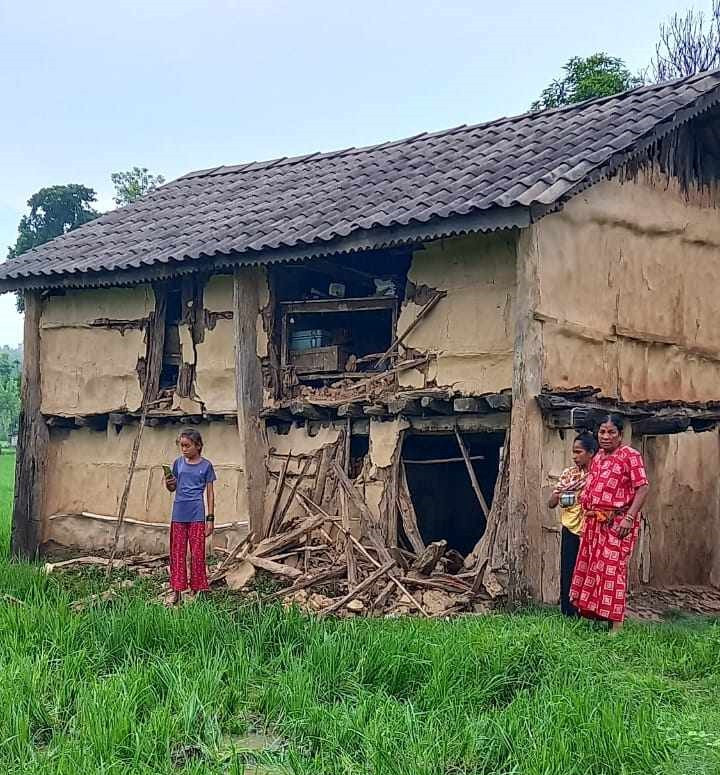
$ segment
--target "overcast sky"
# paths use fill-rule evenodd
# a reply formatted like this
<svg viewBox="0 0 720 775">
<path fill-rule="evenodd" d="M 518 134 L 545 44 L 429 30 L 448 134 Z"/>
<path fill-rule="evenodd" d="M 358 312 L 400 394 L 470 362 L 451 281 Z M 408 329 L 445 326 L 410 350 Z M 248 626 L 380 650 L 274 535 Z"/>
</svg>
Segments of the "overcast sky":
<svg viewBox="0 0 720 775">
<path fill-rule="evenodd" d="M 462 0 L 364 0 L 357 2 L 258 0 L 40 0 L 0 0 L 0 93 L 5 112 L 0 121 L 0 258 L 15 240 L 17 225 L 30 195 L 43 186 L 79 182 L 97 190 L 101 210 L 112 207 L 111 172 L 140 165 L 171 179 L 193 169 L 362 145 L 524 112 L 569 57 L 603 50 L 624 59 L 633 71 L 645 67 L 652 55 L 660 21 L 694 3 L 679 0 L 605 0 L 601 3 L 578 0 L 515 0 L 505 3 Z M 21 319 L 14 311 L 14 298 L 0 296 L 0 344 L 17 344 L 21 338 Z"/>
</svg>

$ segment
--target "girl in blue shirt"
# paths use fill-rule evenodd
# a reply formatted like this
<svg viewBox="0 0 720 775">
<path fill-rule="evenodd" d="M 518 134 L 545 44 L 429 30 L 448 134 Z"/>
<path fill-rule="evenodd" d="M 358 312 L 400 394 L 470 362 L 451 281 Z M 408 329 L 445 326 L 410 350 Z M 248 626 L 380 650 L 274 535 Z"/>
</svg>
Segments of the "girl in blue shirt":
<svg viewBox="0 0 720 775">
<path fill-rule="evenodd" d="M 202 457 L 203 443 L 201 434 L 193 429 L 182 430 L 178 439 L 182 455 L 173 463 L 171 475 L 165 478 L 166 489 L 175 494 L 172 512 L 170 535 L 170 592 L 165 603 L 171 606 L 180 602 L 182 594 L 188 590 L 187 567 L 187 552 L 189 543 L 191 560 L 190 577 L 191 596 L 209 589 L 205 559 L 205 539 L 212 534 L 214 525 L 214 483 L 216 477 L 212 462 Z M 204 506 L 207 498 L 207 514 Z"/>
</svg>

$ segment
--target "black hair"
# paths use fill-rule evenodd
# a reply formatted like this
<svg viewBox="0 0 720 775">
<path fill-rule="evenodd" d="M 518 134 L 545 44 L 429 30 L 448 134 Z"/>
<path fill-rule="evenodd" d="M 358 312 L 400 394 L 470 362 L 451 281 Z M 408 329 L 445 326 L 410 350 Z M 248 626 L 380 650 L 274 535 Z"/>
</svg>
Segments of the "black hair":
<svg viewBox="0 0 720 775">
<path fill-rule="evenodd" d="M 625 426 L 625 419 L 622 415 L 615 413 L 610 413 L 602 416 L 599 420 L 597 428 L 599 428 L 601 424 L 610 423 L 614 425 L 621 434 Z"/>
<path fill-rule="evenodd" d="M 186 438 L 192 443 L 202 452 L 204 444 L 201 434 L 195 429 L 185 429 L 179 433 L 179 438 Z"/>
<path fill-rule="evenodd" d="M 580 444 L 586 452 L 594 455 L 598 451 L 599 445 L 595 435 L 588 431 L 578 434 L 574 441 Z"/>
</svg>

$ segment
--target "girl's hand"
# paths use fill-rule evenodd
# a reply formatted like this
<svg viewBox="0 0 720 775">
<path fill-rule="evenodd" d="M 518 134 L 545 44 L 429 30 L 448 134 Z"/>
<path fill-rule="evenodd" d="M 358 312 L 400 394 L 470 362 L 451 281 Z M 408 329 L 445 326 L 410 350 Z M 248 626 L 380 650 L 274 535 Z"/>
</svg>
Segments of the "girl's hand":
<svg viewBox="0 0 720 775">
<path fill-rule="evenodd" d="M 205 531 L 205 538 L 209 537 L 213 534 L 214 530 L 214 522 L 206 522 Z"/>
<path fill-rule="evenodd" d="M 177 487 L 177 479 L 173 476 L 165 478 L 165 483 L 166 489 L 170 492 L 175 492 Z"/>
</svg>

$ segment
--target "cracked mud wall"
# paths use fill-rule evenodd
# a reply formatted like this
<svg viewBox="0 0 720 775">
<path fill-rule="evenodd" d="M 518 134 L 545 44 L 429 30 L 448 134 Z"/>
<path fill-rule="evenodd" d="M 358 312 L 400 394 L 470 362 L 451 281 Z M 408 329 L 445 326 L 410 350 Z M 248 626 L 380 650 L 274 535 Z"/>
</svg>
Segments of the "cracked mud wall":
<svg viewBox="0 0 720 775">
<path fill-rule="evenodd" d="M 125 425 L 117 433 L 113 425 L 103 432 L 86 429 L 51 429 L 48 454 L 45 499 L 44 539 L 60 545 L 78 545 L 79 535 L 85 548 L 107 548 L 112 540 L 114 525 L 89 518 L 78 517 L 71 521 L 47 518 L 55 514 L 79 514 L 83 512 L 111 516 L 116 515 L 126 478 L 133 443 L 138 425 Z M 162 465 L 170 465 L 179 455 L 175 440 L 183 426 L 169 425 L 145 428 L 127 508 L 127 518 L 165 526 L 169 523 L 172 499 L 164 487 Z M 240 442 L 235 424 L 215 422 L 194 426 L 202 433 L 205 444 L 204 454 L 214 463 L 218 479 L 215 486 L 217 522 L 246 521 L 246 508 L 242 486 L 244 475 L 237 463 L 240 456 Z M 85 530 L 79 531 L 78 521 L 82 519 Z"/>
<path fill-rule="evenodd" d="M 232 313 L 233 305 L 233 278 L 229 275 L 216 275 L 210 278 L 204 290 L 204 303 L 206 322 L 203 341 L 196 345 L 197 354 L 195 388 L 198 399 L 205 405 L 206 411 L 213 413 L 232 413 L 236 411 L 235 381 L 235 362 Z M 263 325 L 262 310 L 269 301 L 269 293 L 265 272 L 258 268 L 257 273 L 259 307 L 257 314 L 257 337 L 256 348 L 259 359 L 267 356 L 268 338 Z"/>
<path fill-rule="evenodd" d="M 536 312 L 542 323 L 545 354 L 545 383 L 552 387 L 596 386 L 606 395 L 629 401 L 650 400 L 703 401 L 720 398 L 720 310 L 714 291 L 720 271 L 720 217 L 708 198 L 696 196 L 687 201 L 675 183 L 642 173 L 636 182 L 604 181 L 569 202 L 561 212 L 545 217 L 535 226 L 540 252 L 540 304 Z"/>
<path fill-rule="evenodd" d="M 119 409 L 136 410 L 141 406 L 142 395 L 137 372 L 138 360 L 145 356 L 145 333 L 140 327 L 114 328 L 94 326 L 94 322 L 102 319 L 117 321 L 143 321 L 154 309 L 154 295 L 149 285 L 125 288 L 69 291 L 63 295 L 51 296 L 45 301 L 40 325 L 42 413 L 70 416 L 110 412 Z"/>
<path fill-rule="evenodd" d="M 408 276 L 408 293 L 398 321 L 397 330 L 400 334 L 407 328 L 430 297 L 432 290 L 446 290 L 447 294 L 410 335 L 405 342 L 407 346 L 436 356 L 430 365 L 427 375 L 414 370 L 401 375 L 401 386 L 421 388 L 430 382 L 468 396 L 494 392 L 511 387 L 514 331 L 513 320 L 513 302 L 516 285 L 516 236 L 512 231 L 495 234 L 469 236 L 437 241 L 414 253 Z"/>
</svg>

